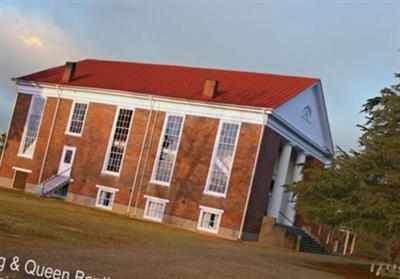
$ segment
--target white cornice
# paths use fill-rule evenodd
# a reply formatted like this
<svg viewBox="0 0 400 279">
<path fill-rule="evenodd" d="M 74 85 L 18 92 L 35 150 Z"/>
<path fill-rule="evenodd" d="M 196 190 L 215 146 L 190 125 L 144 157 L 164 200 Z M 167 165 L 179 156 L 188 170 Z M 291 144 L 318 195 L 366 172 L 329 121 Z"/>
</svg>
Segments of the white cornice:
<svg viewBox="0 0 400 279">
<path fill-rule="evenodd" d="M 317 144 L 305 135 L 297 130 L 284 120 L 275 114 L 273 113 L 268 116 L 267 126 L 273 130 L 277 133 L 287 141 L 303 151 L 307 154 L 312 156 L 322 162 L 326 165 L 329 164 L 331 156 L 330 151 L 328 147 L 322 147 Z"/>
<path fill-rule="evenodd" d="M 62 98 L 78 101 L 83 101 L 108 104 L 119 106 L 130 106 L 134 108 L 150 109 L 151 108 L 162 111 L 179 113 L 191 115 L 259 124 L 265 124 L 280 135 L 285 139 L 304 151 L 326 164 L 329 163 L 331 155 L 328 147 L 321 147 L 286 121 L 274 113 L 272 109 L 268 108 L 249 107 L 205 102 L 201 101 L 190 101 L 181 99 L 157 96 L 140 93 L 82 87 L 68 86 L 60 86 L 60 90 Z M 17 81 L 18 92 L 27 94 L 40 95 L 52 97 L 57 97 L 57 88 L 53 85 L 36 83 L 21 81 Z M 150 100 L 150 96 L 152 101 L 152 106 Z"/>
<path fill-rule="evenodd" d="M 150 107 L 157 110 L 169 112 L 178 112 L 184 114 L 223 119 L 259 124 L 263 124 L 263 119 L 262 115 L 271 113 L 272 109 L 268 108 L 263 108 L 213 103 L 202 101 L 192 101 L 175 98 L 165 97 L 133 92 L 122 91 L 70 86 L 66 86 L 60 85 L 60 90 L 62 98 L 67 99 L 71 99 L 77 101 L 85 101 L 97 103 L 111 104 L 118 106 L 131 106 L 135 108 L 150 109 Z M 57 91 L 56 86 L 52 85 L 21 81 L 17 81 L 18 92 L 28 94 L 49 96 L 50 97 L 57 97 Z M 150 103 L 150 96 L 152 100 L 152 106 Z"/>
</svg>

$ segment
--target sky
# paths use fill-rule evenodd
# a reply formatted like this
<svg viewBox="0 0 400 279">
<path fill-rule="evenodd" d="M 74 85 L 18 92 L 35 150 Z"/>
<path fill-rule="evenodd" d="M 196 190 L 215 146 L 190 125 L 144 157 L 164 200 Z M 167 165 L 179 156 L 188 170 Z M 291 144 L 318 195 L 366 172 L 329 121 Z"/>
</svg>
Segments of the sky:
<svg viewBox="0 0 400 279">
<path fill-rule="evenodd" d="M 360 132 L 356 125 L 364 123 L 364 116 L 360 112 L 363 103 L 369 98 L 377 95 L 382 88 L 396 83 L 394 72 L 400 72 L 400 1 L 179 1 L 0 1 L 1 38 L 0 42 L 0 132 L 7 132 L 15 96 L 15 85 L 9 79 L 71 61 L 89 58 L 119 60 L 218 68 L 317 77 L 321 79 L 327 106 L 334 144 L 346 150 L 357 149 Z"/>
</svg>

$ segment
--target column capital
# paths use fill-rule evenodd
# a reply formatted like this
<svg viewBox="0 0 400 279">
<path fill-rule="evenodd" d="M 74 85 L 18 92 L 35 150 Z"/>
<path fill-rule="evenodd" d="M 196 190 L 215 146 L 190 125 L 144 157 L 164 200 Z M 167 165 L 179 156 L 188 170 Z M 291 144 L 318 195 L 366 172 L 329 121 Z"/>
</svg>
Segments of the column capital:
<svg viewBox="0 0 400 279">
<path fill-rule="evenodd" d="M 292 142 L 284 141 L 282 145 L 284 146 L 282 147 L 289 147 L 289 146 L 293 148 L 293 147 L 297 146 Z"/>
<path fill-rule="evenodd" d="M 302 151 L 298 152 L 296 152 L 296 164 L 298 164 L 305 163 L 307 155 L 307 153 Z"/>
</svg>

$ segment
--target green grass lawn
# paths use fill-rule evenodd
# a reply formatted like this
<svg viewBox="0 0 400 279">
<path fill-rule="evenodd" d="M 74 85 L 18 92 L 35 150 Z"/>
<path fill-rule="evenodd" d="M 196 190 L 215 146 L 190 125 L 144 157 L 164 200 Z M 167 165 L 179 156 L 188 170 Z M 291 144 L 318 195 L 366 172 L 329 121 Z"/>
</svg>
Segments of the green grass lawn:
<svg viewBox="0 0 400 279">
<path fill-rule="evenodd" d="M 182 230 L 165 225 L 141 221 L 108 212 L 67 203 L 61 200 L 37 197 L 23 192 L 0 188 L 0 256 L 10 257 L 18 256 L 24 259 L 32 258 L 45 265 L 72 271 L 78 269 L 94 274 L 114 278 L 271 278 L 321 279 L 350 278 L 375 278 L 368 273 L 368 267 L 365 262 L 324 255 L 306 254 L 260 246 L 253 243 L 226 240 L 215 237 Z M 30 278 L 9 271 L 5 271 L 9 278 Z"/>
<path fill-rule="evenodd" d="M 198 237 L 194 234 L 167 226 L 160 227 L 160 225 L 131 219 L 124 216 L 101 210 L 79 206 L 56 199 L 37 197 L 23 192 L 3 189 L 0 189 L 0 206 L 2 210 L 0 217 L 0 225 L 1 229 L 0 239 L 24 239 L 24 240 L 53 242 L 55 243 L 77 245 L 86 244 L 84 245 L 107 243 L 133 243 L 159 245 L 195 243 Z"/>
</svg>

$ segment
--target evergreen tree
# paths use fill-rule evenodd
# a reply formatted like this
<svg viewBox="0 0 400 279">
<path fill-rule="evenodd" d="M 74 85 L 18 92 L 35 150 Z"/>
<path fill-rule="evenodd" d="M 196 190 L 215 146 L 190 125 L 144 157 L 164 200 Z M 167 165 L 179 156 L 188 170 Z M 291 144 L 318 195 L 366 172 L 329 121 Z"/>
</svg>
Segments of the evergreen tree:
<svg viewBox="0 0 400 279">
<path fill-rule="evenodd" d="M 330 168 L 324 170 L 313 168 L 305 168 L 305 175 L 308 179 L 291 186 L 291 191 L 295 192 L 298 198 L 297 209 L 300 214 L 315 223 L 327 225 L 333 229 L 343 226 L 349 227 L 370 239 L 377 241 L 387 247 L 390 252 L 390 259 L 392 263 L 400 253 L 400 83 L 391 87 L 382 90 L 380 96 L 368 100 L 364 106 L 362 112 L 367 114 L 367 123 L 359 126 L 363 132 L 359 140 L 360 146 L 360 152 L 352 151 L 348 154 L 342 151 L 333 160 Z M 400 79 L 400 74 L 396 74 L 396 78 Z"/>
<path fill-rule="evenodd" d="M 355 207 L 358 213 L 353 221 L 353 227 L 360 230 L 367 232 L 389 248 L 391 261 L 394 261 L 396 257 L 400 254 L 400 83 L 392 87 L 383 89 L 380 96 L 367 101 L 362 111 L 368 114 L 367 123 L 361 127 L 363 134 L 360 139 L 360 144 L 363 149 L 359 153 L 353 152 L 357 164 L 353 170 L 355 174 L 359 175 L 361 195 L 363 201 Z M 400 78 L 399 73 L 395 77 Z"/>
</svg>

